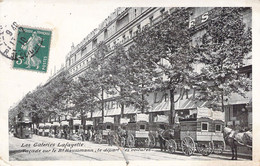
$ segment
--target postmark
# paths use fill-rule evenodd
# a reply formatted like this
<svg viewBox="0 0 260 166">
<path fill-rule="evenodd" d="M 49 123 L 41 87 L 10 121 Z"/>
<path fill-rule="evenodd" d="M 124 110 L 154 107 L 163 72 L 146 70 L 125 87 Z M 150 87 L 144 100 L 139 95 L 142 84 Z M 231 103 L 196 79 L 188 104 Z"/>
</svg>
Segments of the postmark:
<svg viewBox="0 0 260 166">
<path fill-rule="evenodd" d="M 14 58 L 13 67 L 13 68 L 20 69 L 30 70 L 35 71 L 46 72 L 47 70 L 49 55 L 50 46 L 52 31 L 50 30 L 37 28 L 33 28 L 24 26 L 19 26 L 18 28 L 16 41 Z"/>
<path fill-rule="evenodd" d="M 16 34 L 18 27 L 18 23 L 14 21 L 15 22 L 11 22 L 13 23 L 8 25 L 2 24 L 0 24 L 0 54 L 5 57 L 11 60 L 14 60 L 15 58 L 15 48 L 16 38 Z"/>
</svg>

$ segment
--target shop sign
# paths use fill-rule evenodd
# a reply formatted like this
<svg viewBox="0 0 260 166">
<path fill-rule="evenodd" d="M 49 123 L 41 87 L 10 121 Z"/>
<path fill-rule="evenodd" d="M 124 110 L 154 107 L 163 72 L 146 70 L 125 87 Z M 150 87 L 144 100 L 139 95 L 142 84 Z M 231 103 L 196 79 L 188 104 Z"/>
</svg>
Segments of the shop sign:
<svg viewBox="0 0 260 166">
<path fill-rule="evenodd" d="M 189 27 L 189 28 L 198 26 L 199 25 L 209 20 L 215 18 L 218 14 L 219 16 L 220 10 L 221 12 L 220 8 L 215 8 L 211 10 L 206 12 L 199 16 L 190 20 Z"/>
</svg>

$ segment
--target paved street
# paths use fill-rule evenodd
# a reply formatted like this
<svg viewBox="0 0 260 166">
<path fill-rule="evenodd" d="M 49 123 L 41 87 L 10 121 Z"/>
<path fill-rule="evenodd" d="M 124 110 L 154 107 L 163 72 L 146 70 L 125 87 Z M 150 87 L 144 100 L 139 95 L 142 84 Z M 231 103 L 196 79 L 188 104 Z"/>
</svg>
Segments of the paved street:
<svg viewBox="0 0 260 166">
<path fill-rule="evenodd" d="M 20 161 L 24 160 L 28 161 L 35 160 L 94 160 L 98 161 L 107 160 L 124 160 L 124 157 L 120 151 L 116 146 L 109 146 L 106 144 L 97 144 L 90 142 L 74 141 L 62 139 L 52 138 L 34 135 L 32 139 L 21 139 L 14 137 L 10 134 L 9 139 L 10 143 L 9 147 L 10 153 L 10 161 L 14 161 L 16 160 Z M 181 153 L 183 152 L 177 152 L 174 154 L 170 154 L 166 152 L 162 152 L 158 149 L 138 148 L 125 148 L 125 154 L 129 161 L 134 160 L 229 160 L 231 155 L 220 155 L 212 154 L 208 156 L 203 156 L 197 153 L 189 157 Z M 239 160 L 248 160 L 248 156 L 247 159 L 240 156 Z"/>
</svg>

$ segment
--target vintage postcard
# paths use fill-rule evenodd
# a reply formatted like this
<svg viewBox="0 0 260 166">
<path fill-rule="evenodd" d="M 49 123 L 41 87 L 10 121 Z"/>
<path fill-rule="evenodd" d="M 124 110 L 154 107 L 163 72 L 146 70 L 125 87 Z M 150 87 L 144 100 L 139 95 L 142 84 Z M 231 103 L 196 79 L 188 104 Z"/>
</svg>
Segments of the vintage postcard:
<svg viewBox="0 0 260 166">
<path fill-rule="evenodd" d="M 206 1 L 202 3 L 198 1 L 185 1 L 181 3 L 171 0 L 162 2 L 154 1 L 120 1 L 115 0 L 63 2 L 39 1 L 0 1 L 0 143 L 0 165 L 127 165 L 194 165 L 259 165 L 259 116 L 257 99 L 259 90 L 257 72 L 260 59 L 257 55 L 259 48 L 259 26 L 260 5 L 259 1 L 246 2 L 242 1 Z"/>
</svg>

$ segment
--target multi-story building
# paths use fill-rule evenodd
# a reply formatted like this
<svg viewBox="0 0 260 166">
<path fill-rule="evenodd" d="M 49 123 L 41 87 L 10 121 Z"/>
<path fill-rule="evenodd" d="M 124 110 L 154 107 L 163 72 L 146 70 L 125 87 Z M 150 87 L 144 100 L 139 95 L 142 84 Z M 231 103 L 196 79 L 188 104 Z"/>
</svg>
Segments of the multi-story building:
<svg viewBox="0 0 260 166">
<path fill-rule="evenodd" d="M 73 79 L 76 79 L 84 73 L 92 59 L 97 48 L 96 45 L 102 41 L 107 45 L 109 50 L 113 51 L 114 46 L 119 43 L 123 45 L 127 49 L 133 42 L 132 38 L 146 26 L 150 26 L 160 21 L 163 17 L 163 13 L 168 12 L 172 12 L 176 8 L 152 7 L 140 7 L 136 8 L 133 7 L 129 8 L 118 8 L 95 29 L 77 45 L 71 47 L 71 51 L 67 55 L 65 68 L 70 74 Z M 230 99 L 226 103 L 225 119 L 227 123 L 234 123 L 238 124 L 245 120 L 248 126 L 252 124 L 252 112 L 251 107 L 252 101 L 251 92 L 247 92 L 247 99 L 234 94 L 232 94 Z M 190 20 L 190 28 L 195 28 L 196 30 L 193 36 L 193 42 L 204 33 L 204 26 L 207 21 L 217 16 L 217 8 L 211 7 L 203 7 L 199 8 L 186 8 L 191 11 Z M 147 113 L 150 115 L 150 121 L 153 121 L 154 117 L 158 115 L 169 115 L 170 105 L 168 90 L 163 92 L 155 92 L 150 94 L 147 98 L 150 104 L 150 108 Z M 188 115 L 197 107 L 202 107 L 207 103 L 205 102 L 195 103 L 192 99 L 194 95 L 194 90 L 185 91 L 185 95 L 175 104 L 175 108 L 180 116 Z M 115 117 L 115 122 L 119 122 L 121 113 L 120 104 L 115 100 L 116 96 L 105 95 L 104 102 L 104 116 L 110 116 Z M 249 8 L 244 10 L 243 16 L 243 20 L 247 27 L 252 27 L 251 9 Z M 140 111 L 130 106 L 124 109 L 123 115 L 130 118 Z M 246 73 L 251 79 L 252 71 L 252 61 L 247 61 L 245 66 L 241 69 L 241 72 Z M 93 119 L 98 123 L 101 119 L 102 114 L 100 110 L 95 110 L 92 116 Z M 246 111 L 246 119 L 242 120 L 240 115 L 245 113 Z M 180 91 L 176 95 L 180 95 Z"/>
</svg>

